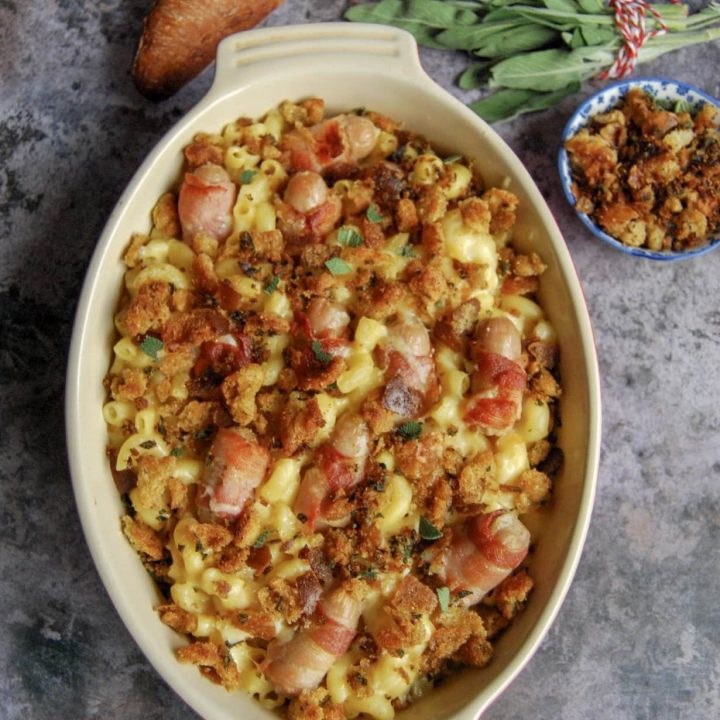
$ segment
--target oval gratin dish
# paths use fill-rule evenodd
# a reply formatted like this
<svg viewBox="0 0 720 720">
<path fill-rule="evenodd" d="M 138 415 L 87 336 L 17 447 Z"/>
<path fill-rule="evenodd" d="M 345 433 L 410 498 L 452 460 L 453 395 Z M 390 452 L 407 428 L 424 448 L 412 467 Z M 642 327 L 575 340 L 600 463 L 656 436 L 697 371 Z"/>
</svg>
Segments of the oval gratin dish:
<svg viewBox="0 0 720 720">
<path fill-rule="evenodd" d="M 324 98 L 329 114 L 364 106 L 394 118 L 447 152 L 460 153 L 474 160 L 487 185 L 507 188 L 521 199 L 513 243 L 522 252 L 539 252 L 548 268 L 541 281 L 539 297 L 559 337 L 563 384 L 558 441 L 566 459 L 552 500 L 535 532 L 531 569 L 536 584 L 527 606 L 497 643 L 494 659 L 486 668 L 464 670 L 445 681 L 397 717 L 418 720 L 466 720 L 479 717 L 528 662 L 556 616 L 577 567 L 590 520 L 598 463 L 601 421 L 598 370 L 591 328 L 582 292 L 564 240 L 542 196 L 518 158 L 487 124 L 436 84 L 421 70 L 414 38 L 401 30 L 375 25 L 331 23 L 255 30 L 229 37 L 219 46 L 215 79 L 206 97 L 163 138 L 134 176 L 107 223 L 91 261 L 77 311 L 69 359 L 66 392 L 67 443 L 75 495 L 84 531 L 100 576 L 124 623 L 157 671 L 191 707 L 208 720 L 255 719 L 278 717 L 241 692 L 230 694 L 205 679 L 194 666 L 179 664 L 174 654 L 185 640 L 160 622 L 153 608 L 161 601 L 155 586 L 122 533 L 119 521 L 124 509 L 107 464 L 106 430 L 102 412 L 113 331 L 112 322 L 124 271 L 122 256 L 132 233 L 148 232 L 153 201 L 174 184 L 182 171 L 183 149 L 199 131 L 213 132 L 240 115 L 256 117 L 287 99 Z"/>
</svg>

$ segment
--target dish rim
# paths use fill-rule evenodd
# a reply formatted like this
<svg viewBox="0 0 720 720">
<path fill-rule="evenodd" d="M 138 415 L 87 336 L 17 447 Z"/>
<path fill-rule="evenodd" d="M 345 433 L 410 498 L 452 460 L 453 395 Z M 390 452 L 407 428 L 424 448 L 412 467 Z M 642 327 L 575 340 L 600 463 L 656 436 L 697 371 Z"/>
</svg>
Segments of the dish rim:
<svg viewBox="0 0 720 720">
<path fill-rule="evenodd" d="M 85 354 L 92 299 L 110 291 L 99 289 L 101 270 L 109 262 L 108 255 L 127 206 L 134 198 L 146 177 L 153 174 L 154 161 L 179 135 L 196 125 L 198 118 L 228 95 L 241 92 L 244 83 L 240 79 L 229 89 L 227 74 L 223 75 L 223 55 L 233 43 L 260 47 L 268 41 L 291 41 L 298 33 L 308 34 L 317 29 L 323 37 L 355 37 L 361 29 L 378 34 L 380 25 L 321 23 L 255 30 L 228 37 L 219 47 L 215 81 L 206 95 L 160 139 L 133 176 L 119 199 L 104 228 L 89 264 L 76 312 L 69 355 L 66 389 L 66 431 L 72 481 L 82 526 L 94 563 L 115 608 L 140 649 L 168 685 L 194 709 L 208 719 L 224 717 L 202 689 L 208 681 L 195 673 L 204 685 L 183 684 L 183 668 L 164 646 L 155 646 L 146 633 L 144 623 L 135 616 L 126 586 L 121 583 L 93 513 L 93 498 L 83 465 L 81 416 L 82 359 Z M 587 377 L 586 399 L 588 406 L 586 469 L 575 516 L 569 530 L 568 550 L 559 564 L 556 582 L 534 624 L 503 669 L 451 716 L 457 720 L 478 717 L 516 677 L 535 653 L 559 612 L 577 569 L 589 527 L 596 488 L 600 452 L 601 406 L 598 361 L 588 312 L 577 274 L 559 228 L 535 182 L 507 144 L 483 121 L 426 75 L 420 66 L 414 39 L 404 31 L 382 26 L 383 35 L 391 35 L 415 53 L 404 66 L 413 69 L 413 77 L 393 75 L 394 80 L 421 86 L 421 91 L 446 105 L 448 115 L 461 115 L 471 123 L 478 137 L 499 145 L 507 169 L 529 184 L 533 203 L 549 237 L 549 244 L 556 253 L 564 283 L 575 308 Z M 262 718 L 268 712 L 253 700 Z"/>
<path fill-rule="evenodd" d="M 609 84 L 591 95 L 580 104 L 567 121 L 561 137 L 557 163 L 561 184 L 565 197 L 576 215 L 585 227 L 596 237 L 627 255 L 664 262 L 686 260 L 707 254 L 720 245 L 720 235 L 710 240 L 706 245 L 686 251 L 656 251 L 645 248 L 629 246 L 624 244 L 601 229 L 588 215 L 577 210 L 575 206 L 576 200 L 571 188 L 572 176 L 568 154 L 565 148 L 565 142 L 581 128 L 585 126 L 591 116 L 589 107 L 606 95 L 610 95 L 615 91 L 620 90 L 619 96 L 611 101 L 602 102 L 602 109 L 595 110 L 592 114 L 606 110 L 615 105 L 627 92 L 631 87 L 640 86 L 647 89 L 659 84 L 674 90 L 673 96 L 680 98 L 689 92 L 694 93 L 720 110 L 720 101 L 701 89 L 687 82 L 656 76 L 642 76 L 619 80 Z"/>
</svg>

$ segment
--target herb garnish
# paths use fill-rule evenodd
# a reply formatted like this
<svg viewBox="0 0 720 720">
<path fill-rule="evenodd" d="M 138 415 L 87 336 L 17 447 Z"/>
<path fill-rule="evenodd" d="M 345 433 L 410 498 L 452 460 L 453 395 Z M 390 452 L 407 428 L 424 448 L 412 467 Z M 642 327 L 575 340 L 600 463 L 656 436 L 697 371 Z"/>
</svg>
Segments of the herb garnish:
<svg viewBox="0 0 720 720">
<path fill-rule="evenodd" d="M 399 251 L 399 255 L 403 257 L 408 257 L 412 258 L 416 257 L 415 255 L 413 246 L 409 244 L 406 244 L 401 247 Z"/>
<path fill-rule="evenodd" d="M 329 364 L 332 360 L 332 355 L 323 350 L 322 345 L 319 340 L 313 340 L 311 344 L 311 348 L 316 360 L 325 366 Z"/>
<path fill-rule="evenodd" d="M 342 226 L 338 232 L 338 242 L 342 245 L 349 247 L 358 247 L 363 244 L 363 238 L 354 228 L 347 226 Z"/>
<path fill-rule="evenodd" d="M 184 452 L 184 448 L 180 447 L 175 447 L 170 451 L 170 455 L 177 458 L 178 457 L 182 456 Z"/>
<path fill-rule="evenodd" d="M 473 60 L 457 82 L 463 90 L 488 89 L 495 91 L 468 106 L 488 122 L 509 119 L 520 114 L 554 107 L 563 98 L 580 90 L 583 81 L 607 71 L 613 64 L 621 47 L 626 47 L 625 40 L 616 26 L 614 8 L 603 0 L 509 0 L 441 2 L 437 0 L 384 0 L 352 6 L 345 14 L 347 20 L 393 25 L 411 32 L 422 46 L 465 51 Z M 711 3 L 698 12 L 690 13 L 688 4 L 652 4 L 653 13 L 646 16 L 647 36 L 638 58 L 640 62 L 650 61 L 665 53 L 688 45 L 715 40 L 720 37 L 720 5 Z"/>
<path fill-rule="evenodd" d="M 325 262 L 326 268 L 334 275 L 343 275 L 351 272 L 352 268 L 351 266 L 339 257 L 332 257 Z"/>
<path fill-rule="evenodd" d="M 208 552 L 204 547 L 201 541 L 199 539 L 196 543 L 195 550 L 196 552 L 200 553 L 203 558 L 207 557 L 209 553 Z"/>
<path fill-rule="evenodd" d="M 256 539 L 253 544 L 253 548 L 257 549 L 261 549 L 265 544 L 267 540 L 275 531 L 273 530 L 265 530 L 260 533 Z"/>
<path fill-rule="evenodd" d="M 406 441 L 417 439 L 420 435 L 423 428 L 423 423 L 416 421 L 410 421 L 400 425 L 396 432 Z"/>
<path fill-rule="evenodd" d="M 248 169 L 241 172 L 239 178 L 240 184 L 248 184 L 257 173 L 259 171 L 252 169 Z"/>
<path fill-rule="evenodd" d="M 450 591 L 448 587 L 441 587 L 436 589 L 439 605 L 442 612 L 447 612 L 449 607 Z"/>
<path fill-rule="evenodd" d="M 160 339 L 147 334 L 140 344 L 140 348 L 143 352 L 154 360 L 158 360 L 158 352 L 164 348 L 164 344 Z"/>
<path fill-rule="evenodd" d="M 275 275 L 268 285 L 264 288 L 264 292 L 269 295 L 272 295 L 279 285 L 280 280 L 279 276 Z"/>
<path fill-rule="evenodd" d="M 155 448 L 157 444 L 155 440 L 148 440 L 141 443 L 140 442 L 140 447 L 144 449 L 150 449 Z"/>
<path fill-rule="evenodd" d="M 425 540 L 432 541 L 440 539 L 442 536 L 442 532 L 429 521 L 425 516 L 421 516 L 419 522 L 419 527 L 418 529 L 421 537 Z"/>
<path fill-rule="evenodd" d="M 373 202 L 368 208 L 366 212 L 366 216 L 369 221 L 373 223 L 378 223 L 382 221 L 384 217 L 379 211 L 379 210 Z"/>
<path fill-rule="evenodd" d="M 373 566 L 369 566 L 363 570 L 357 577 L 365 579 L 374 580 L 377 578 L 377 571 Z"/>
</svg>

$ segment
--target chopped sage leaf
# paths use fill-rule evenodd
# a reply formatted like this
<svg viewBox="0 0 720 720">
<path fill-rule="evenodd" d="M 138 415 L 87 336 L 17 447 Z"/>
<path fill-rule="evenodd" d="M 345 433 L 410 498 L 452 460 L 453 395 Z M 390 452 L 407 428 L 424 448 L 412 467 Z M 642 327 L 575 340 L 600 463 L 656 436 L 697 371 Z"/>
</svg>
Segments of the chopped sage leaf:
<svg viewBox="0 0 720 720">
<path fill-rule="evenodd" d="M 314 355 L 317 361 L 324 365 L 328 365 L 332 360 L 332 355 L 323 350 L 322 345 L 319 340 L 313 340 L 311 344 L 311 348 Z"/>
<path fill-rule="evenodd" d="M 347 274 L 353 270 L 351 266 L 339 257 L 332 257 L 325 262 L 326 268 L 334 275 L 342 275 Z"/>
<path fill-rule="evenodd" d="M 342 245 L 349 247 L 358 247 L 363 244 L 363 238 L 354 228 L 347 226 L 342 226 L 338 232 L 338 242 Z"/>
<path fill-rule="evenodd" d="M 378 223 L 382 221 L 384 217 L 379 211 L 375 204 L 371 204 L 368 208 L 366 212 L 366 216 L 369 221 L 374 223 Z"/>
<path fill-rule="evenodd" d="M 280 280 L 279 276 L 275 275 L 268 285 L 264 288 L 264 292 L 271 296 L 278 287 Z"/>
<path fill-rule="evenodd" d="M 420 435 L 423 428 L 423 423 L 416 421 L 410 421 L 400 425 L 397 429 L 397 432 L 405 441 L 417 439 Z"/>
<path fill-rule="evenodd" d="M 147 355 L 156 361 L 158 358 L 158 352 L 164 348 L 164 344 L 160 339 L 150 335 L 146 335 L 140 345 L 140 349 Z"/>
<path fill-rule="evenodd" d="M 447 612 L 449 607 L 449 603 L 450 591 L 448 587 L 441 587 L 436 589 L 439 605 L 442 612 Z"/>
<path fill-rule="evenodd" d="M 363 578 L 371 580 L 375 580 L 377 577 L 377 571 L 373 566 L 369 566 L 363 570 L 358 576 L 359 578 Z"/>
<path fill-rule="evenodd" d="M 259 535 L 255 541 L 254 540 L 253 546 L 255 549 L 259 549 L 263 547 L 270 536 L 273 534 L 274 530 L 263 530 Z"/>
<path fill-rule="evenodd" d="M 442 532 L 436 527 L 425 517 L 421 515 L 419 523 L 419 532 L 421 537 L 425 540 L 433 541 L 442 538 Z"/>
</svg>

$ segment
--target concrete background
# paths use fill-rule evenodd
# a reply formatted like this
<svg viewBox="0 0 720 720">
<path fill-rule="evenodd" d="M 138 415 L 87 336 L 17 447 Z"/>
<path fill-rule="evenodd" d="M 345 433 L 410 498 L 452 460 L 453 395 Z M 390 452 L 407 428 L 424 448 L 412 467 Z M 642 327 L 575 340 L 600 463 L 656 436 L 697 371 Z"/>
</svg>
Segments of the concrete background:
<svg viewBox="0 0 720 720">
<path fill-rule="evenodd" d="M 207 72 L 169 101 L 155 105 L 137 95 L 130 78 L 130 66 L 141 23 L 150 3 L 140 0 L 0 1 L 0 608 L 0 717 L 15 720 L 90 718 L 148 720 L 197 718 L 150 668 L 119 620 L 94 570 L 76 515 L 66 461 L 62 408 L 65 362 L 72 319 L 86 264 L 104 223 L 133 172 L 161 135 L 203 95 L 212 77 Z M 585 92 L 546 112 L 495 126 L 530 170 L 559 221 L 584 286 L 597 338 L 604 393 L 604 436 L 597 501 L 590 533 L 576 579 L 558 618 L 535 658 L 486 715 L 487 720 L 527 717 L 537 718 L 638 720 L 720 718 L 720 422 L 718 369 L 720 357 L 720 251 L 694 261 L 667 265 L 631 259 L 591 238 L 574 216 L 562 196 L 555 165 L 560 130 Z M 691 81 L 713 95 L 720 96 L 720 46 L 717 42 L 674 53 L 643 68 L 644 73 Z M 340 19 L 345 1 L 288 0 L 268 22 L 283 24 Z M 449 52 L 422 51 L 422 64 L 436 81 L 464 100 L 475 99 L 451 86 L 466 58 Z"/>
</svg>

